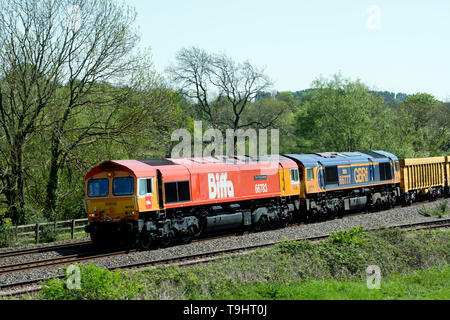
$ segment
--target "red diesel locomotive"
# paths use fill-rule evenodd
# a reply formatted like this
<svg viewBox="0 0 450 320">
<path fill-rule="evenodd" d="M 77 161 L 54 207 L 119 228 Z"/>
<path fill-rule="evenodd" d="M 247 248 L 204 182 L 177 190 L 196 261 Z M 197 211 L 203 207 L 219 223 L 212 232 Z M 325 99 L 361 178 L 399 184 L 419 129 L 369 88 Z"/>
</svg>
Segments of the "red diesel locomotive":
<svg viewBox="0 0 450 320">
<path fill-rule="evenodd" d="M 240 159 L 224 157 L 216 158 L 162 159 L 107 161 L 92 169 L 86 176 L 86 209 L 89 220 L 86 230 L 95 242 L 108 242 L 114 239 L 137 240 L 141 248 L 149 248 L 156 240 L 165 246 L 176 238 L 186 243 L 201 233 L 240 228 L 242 226 L 252 227 L 258 230 L 265 224 L 274 225 L 284 224 L 292 220 L 292 214 L 299 206 L 300 181 L 298 167 L 295 161 L 282 156 L 271 156 L 252 159 L 244 157 Z"/>
</svg>

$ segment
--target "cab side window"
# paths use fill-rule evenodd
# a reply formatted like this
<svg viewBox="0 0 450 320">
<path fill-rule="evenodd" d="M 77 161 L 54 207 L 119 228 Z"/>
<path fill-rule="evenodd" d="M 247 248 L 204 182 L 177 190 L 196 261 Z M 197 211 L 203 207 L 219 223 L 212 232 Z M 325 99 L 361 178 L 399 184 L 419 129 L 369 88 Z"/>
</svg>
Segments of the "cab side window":
<svg viewBox="0 0 450 320">
<path fill-rule="evenodd" d="M 299 173 L 297 168 L 293 169 L 290 169 L 291 181 L 292 184 L 297 183 L 299 183 Z"/>
<path fill-rule="evenodd" d="M 183 202 L 190 201 L 190 188 L 189 181 L 177 181 L 175 182 L 168 182 L 164 183 L 165 204 L 166 203 Z"/>
<path fill-rule="evenodd" d="M 312 168 L 308 168 L 307 171 L 307 181 L 315 180 L 314 179 L 314 173 Z"/>
<path fill-rule="evenodd" d="M 151 178 L 142 178 L 144 179 L 139 179 L 139 195 L 140 197 L 153 194 L 153 179 Z"/>
</svg>

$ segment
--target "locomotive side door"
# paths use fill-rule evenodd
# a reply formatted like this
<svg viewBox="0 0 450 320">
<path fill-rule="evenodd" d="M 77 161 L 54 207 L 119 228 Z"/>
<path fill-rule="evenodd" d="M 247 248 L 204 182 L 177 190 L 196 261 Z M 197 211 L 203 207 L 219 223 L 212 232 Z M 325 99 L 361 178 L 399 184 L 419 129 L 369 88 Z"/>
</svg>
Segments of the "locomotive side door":
<svg viewBox="0 0 450 320">
<path fill-rule="evenodd" d="M 368 159 L 369 163 L 369 177 L 370 181 L 374 181 L 375 180 L 374 173 L 374 168 L 373 161 L 372 159 Z"/>
<path fill-rule="evenodd" d="M 324 168 L 323 164 L 319 161 L 318 162 L 319 166 L 317 170 L 318 170 L 318 176 L 319 188 L 323 190 L 325 188 L 324 173 Z"/>
<path fill-rule="evenodd" d="M 157 191 L 159 207 L 160 209 L 164 209 L 163 189 L 163 182 L 162 175 L 160 170 L 157 170 L 157 185 L 158 193 Z"/>
<path fill-rule="evenodd" d="M 279 172 L 280 190 L 281 196 L 284 196 L 286 191 L 285 188 L 285 169 L 280 162 L 279 167 L 282 168 L 278 170 Z"/>
</svg>

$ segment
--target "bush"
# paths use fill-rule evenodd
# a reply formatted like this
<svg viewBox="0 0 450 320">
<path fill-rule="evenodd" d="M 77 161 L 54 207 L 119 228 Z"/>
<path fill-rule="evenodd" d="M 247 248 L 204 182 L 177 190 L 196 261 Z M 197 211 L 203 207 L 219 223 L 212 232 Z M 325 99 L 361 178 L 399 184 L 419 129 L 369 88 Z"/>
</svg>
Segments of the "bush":
<svg viewBox="0 0 450 320">
<path fill-rule="evenodd" d="M 39 295 L 39 299 L 58 300 L 116 300 L 131 299 L 143 288 L 136 282 L 122 279 L 119 273 L 110 271 L 92 264 L 87 265 L 77 264 L 80 269 L 81 282 L 80 289 L 68 289 L 66 280 L 56 279 L 51 279 L 44 285 L 42 290 Z M 71 276 L 67 271 L 67 266 L 64 270 L 67 279 Z"/>
<path fill-rule="evenodd" d="M 432 210 L 426 210 L 423 206 L 422 210 L 418 211 L 423 215 L 429 217 L 438 216 L 436 217 L 442 218 L 442 217 L 447 215 L 450 214 L 450 210 L 448 208 L 448 201 L 446 200 L 443 202 L 438 206 Z"/>
<path fill-rule="evenodd" d="M 37 209 L 29 205 L 25 205 L 24 209 L 25 217 L 25 223 L 23 224 L 33 224 L 38 223 L 47 222 L 47 218 L 42 210 Z"/>
<path fill-rule="evenodd" d="M 442 215 L 446 215 L 450 213 L 449 209 L 448 208 L 448 202 L 446 199 L 444 202 L 440 204 L 438 208 L 439 208 L 439 210 L 442 214 Z M 439 216 L 441 217 L 443 216 Z"/>
<path fill-rule="evenodd" d="M 14 240 L 14 236 L 8 224 L 0 224 L 0 247 L 9 247 L 13 244 Z"/>
<path fill-rule="evenodd" d="M 285 240 L 277 244 L 273 247 L 281 253 L 283 253 L 298 254 L 304 252 L 313 248 L 313 243 L 307 240 L 295 241 L 287 240 Z"/>
<path fill-rule="evenodd" d="M 58 234 L 58 233 L 52 225 L 45 225 L 41 227 L 40 226 L 39 237 L 39 242 L 41 243 L 45 243 L 52 242 L 56 241 Z"/>
<path fill-rule="evenodd" d="M 347 230 L 333 232 L 328 239 L 329 243 L 336 244 L 351 244 L 359 246 L 363 246 L 365 242 L 365 236 L 364 229 L 361 225 L 361 227 L 354 227 Z"/>
</svg>

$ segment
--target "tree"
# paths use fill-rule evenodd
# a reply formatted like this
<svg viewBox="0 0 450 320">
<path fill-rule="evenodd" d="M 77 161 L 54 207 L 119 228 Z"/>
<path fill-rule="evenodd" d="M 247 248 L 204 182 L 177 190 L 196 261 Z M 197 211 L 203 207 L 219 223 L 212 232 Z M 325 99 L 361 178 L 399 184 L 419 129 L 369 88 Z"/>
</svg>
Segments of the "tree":
<svg viewBox="0 0 450 320">
<path fill-rule="evenodd" d="M 295 120 L 296 132 L 298 139 L 298 144 L 297 148 L 303 152 L 371 150 L 387 146 L 392 138 L 391 129 L 390 111 L 385 107 L 383 99 L 370 93 L 368 87 L 358 81 L 352 81 L 344 78 L 339 74 L 330 79 L 319 78 L 313 82 L 313 90 L 306 94 L 306 101 L 296 114 Z"/>
<path fill-rule="evenodd" d="M 167 69 L 171 79 L 185 96 L 195 101 L 196 113 L 199 118 L 207 121 L 212 127 L 220 129 L 231 128 L 235 130 L 256 127 L 266 128 L 272 125 L 283 112 L 283 109 L 268 118 L 260 114 L 250 118 L 245 116 L 249 106 L 257 95 L 271 86 L 271 82 L 261 69 L 254 66 L 249 62 L 237 63 L 224 54 L 210 54 L 199 48 L 194 47 L 181 49 L 176 56 L 176 63 Z"/>
<path fill-rule="evenodd" d="M 139 39 L 133 25 L 137 13 L 129 7 L 117 4 L 110 0 L 99 1 L 93 0 L 9 0 L 0 2 L 0 100 L 0 124 L 1 158 L 0 179 L 4 182 L 1 191 L 5 196 L 9 214 L 16 223 L 24 221 L 24 156 L 34 136 L 46 134 L 50 154 L 48 179 L 46 185 L 46 206 L 48 211 L 53 211 L 55 204 L 59 173 L 74 150 L 104 137 L 113 137 L 124 133 L 141 119 L 148 107 L 140 103 L 137 108 L 127 108 L 128 114 L 123 113 L 126 101 L 138 95 L 149 97 L 150 92 L 158 92 L 152 98 L 168 94 L 168 90 L 154 86 L 150 89 L 144 82 L 149 77 L 142 74 L 142 56 L 134 51 Z M 130 86 L 122 86 L 120 91 L 102 83 L 112 83 L 129 82 Z M 157 102 L 158 108 L 164 103 L 165 97 Z M 146 113 L 152 113 L 151 107 Z"/>
<path fill-rule="evenodd" d="M 276 99 L 282 101 L 284 101 L 288 106 L 291 112 L 296 112 L 299 106 L 299 100 L 295 99 L 293 94 L 290 92 L 278 92 L 276 96 Z"/>
<path fill-rule="evenodd" d="M 432 95 L 424 93 L 418 93 L 413 95 L 408 96 L 404 102 L 400 105 L 398 115 L 399 134 L 403 137 L 409 139 L 412 149 L 408 156 L 426 156 L 447 154 L 448 150 L 448 142 L 450 139 L 450 114 L 448 104 L 442 103 L 435 99 Z"/>
</svg>

